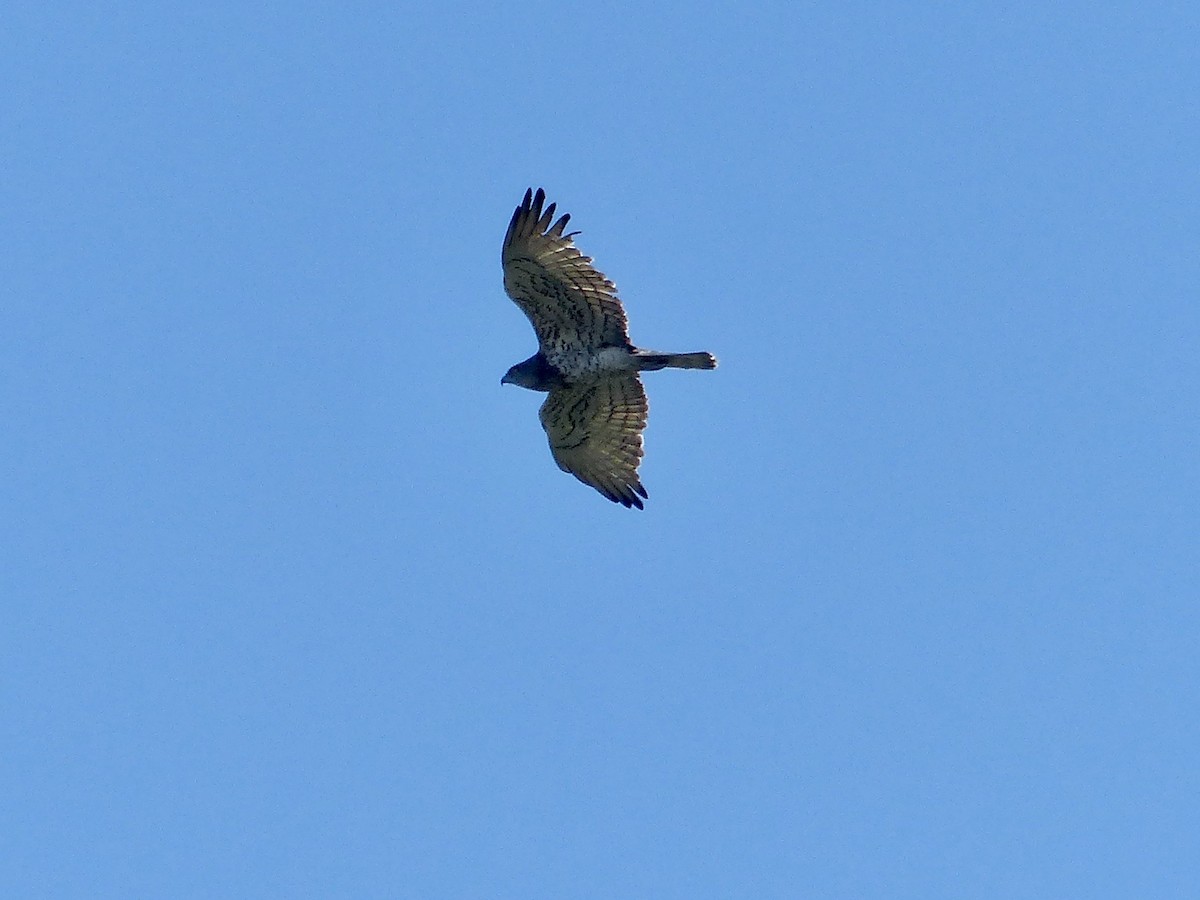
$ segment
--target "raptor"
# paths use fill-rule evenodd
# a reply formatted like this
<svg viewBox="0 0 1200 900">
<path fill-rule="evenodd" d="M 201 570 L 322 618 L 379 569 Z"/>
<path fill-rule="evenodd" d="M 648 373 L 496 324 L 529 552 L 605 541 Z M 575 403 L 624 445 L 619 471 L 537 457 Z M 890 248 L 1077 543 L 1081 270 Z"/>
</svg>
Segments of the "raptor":
<svg viewBox="0 0 1200 900">
<path fill-rule="evenodd" d="M 568 213 L 555 220 L 555 203 L 544 208 L 545 191 L 529 189 L 514 212 L 502 245 L 502 260 L 505 291 L 530 320 L 538 341 L 538 351 L 509 369 L 501 382 L 549 394 L 538 412 L 557 466 L 616 503 L 641 509 L 648 494 L 638 476 L 649 404 L 638 373 L 666 368 L 714 369 L 718 361 L 708 352 L 668 353 L 638 349 L 629 340 L 626 315 L 614 284 L 573 245 L 576 232 L 567 233 Z"/>
</svg>

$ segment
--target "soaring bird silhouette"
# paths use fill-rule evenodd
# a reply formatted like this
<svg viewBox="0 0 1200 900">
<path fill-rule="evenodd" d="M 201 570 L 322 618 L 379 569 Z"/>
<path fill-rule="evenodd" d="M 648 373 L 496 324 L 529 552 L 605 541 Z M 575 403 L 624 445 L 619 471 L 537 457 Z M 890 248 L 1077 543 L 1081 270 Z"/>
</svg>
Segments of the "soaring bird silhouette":
<svg viewBox="0 0 1200 900">
<path fill-rule="evenodd" d="M 641 509 L 648 494 L 637 475 L 649 405 L 638 372 L 666 368 L 715 369 L 718 361 L 709 352 L 667 353 L 637 349 L 629 340 L 625 312 L 613 284 L 574 246 L 573 237 L 580 232 L 564 233 L 571 216 L 564 214 L 555 222 L 553 202 L 543 212 L 544 190 L 529 191 L 514 212 L 503 243 L 502 258 L 505 290 L 530 320 L 538 340 L 538 352 L 510 369 L 500 381 L 549 394 L 538 413 L 557 465 L 613 502 Z"/>
</svg>

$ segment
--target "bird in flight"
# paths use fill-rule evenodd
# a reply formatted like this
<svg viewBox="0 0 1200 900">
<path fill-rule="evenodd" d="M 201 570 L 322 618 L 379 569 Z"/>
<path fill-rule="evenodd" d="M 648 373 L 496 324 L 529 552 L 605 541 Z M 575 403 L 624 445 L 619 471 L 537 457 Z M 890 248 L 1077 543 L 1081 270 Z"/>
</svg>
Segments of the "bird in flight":
<svg viewBox="0 0 1200 900">
<path fill-rule="evenodd" d="M 502 245 L 502 260 L 505 291 L 530 320 L 538 341 L 538 352 L 510 368 L 500 382 L 549 394 L 538 412 L 557 466 L 616 503 L 641 509 L 648 494 L 636 473 L 643 454 L 642 434 L 647 422 L 648 402 L 638 372 L 667 368 L 714 369 L 718 362 L 709 352 L 667 353 L 638 349 L 629 340 L 625 312 L 614 285 L 574 246 L 573 237 L 580 232 L 564 233 L 570 218 L 566 213 L 555 221 L 553 203 L 544 209 L 545 191 L 529 189 L 514 212 Z"/>
</svg>

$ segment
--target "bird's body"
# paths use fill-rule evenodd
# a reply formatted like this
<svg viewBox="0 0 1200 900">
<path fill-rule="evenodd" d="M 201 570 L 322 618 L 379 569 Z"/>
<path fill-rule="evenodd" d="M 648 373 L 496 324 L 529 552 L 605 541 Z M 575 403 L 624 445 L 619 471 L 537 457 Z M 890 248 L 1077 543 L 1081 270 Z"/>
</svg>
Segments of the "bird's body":
<svg viewBox="0 0 1200 900">
<path fill-rule="evenodd" d="M 550 362 L 541 351 L 510 369 L 503 383 L 511 383 L 537 391 L 548 391 L 563 384 L 598 377 L 620 376 L 635 372 L 657 370 L 665 367 L 710 369 L 715 367 L 715 361 L 711 354 L 704 352 L 677 354 L 667 354 L 633 348 L 604 347 L 594 351 L 583 351 L 558 356 L 557 364 Z"/>
<path fill-rule="evenodd" d="M 511 219 L 502 250 L 505 290 L 532 322 L 540 346 L 537 353 L 511 368 L 501 381 L 549 394 L 539 413 L 557 465 L 614 502 L 641 508 L 647 494 L 637 475 L 648 406 L 638 373 L 670 367 L 713 369 L 717 360 L 708 352 L 673 354 L 637 349 L 629 340 L 625 313 L 613 284 L 573 245 L 573 233 L 563 234 L 570 215 L 554 220 L 554 203 L 543 212 L 544 191 L 528 191 Z"/>
</svg>

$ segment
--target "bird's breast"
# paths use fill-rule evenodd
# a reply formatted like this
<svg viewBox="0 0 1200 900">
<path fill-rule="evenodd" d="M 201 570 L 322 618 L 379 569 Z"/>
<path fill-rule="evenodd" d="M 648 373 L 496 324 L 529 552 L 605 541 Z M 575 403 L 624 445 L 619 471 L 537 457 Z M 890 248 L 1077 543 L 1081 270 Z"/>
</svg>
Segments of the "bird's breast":
<svg viewBox="0 0 1200 900">
<path fill-rule="evenodd" d="M 569 379 L 632 371 L 636 371 L 636 362 L 628 349 L 619 347 L 605 347 L 593 350 L 577 349 L 564 349 L 547 357 L 553 365 Z"/>
</svg>

